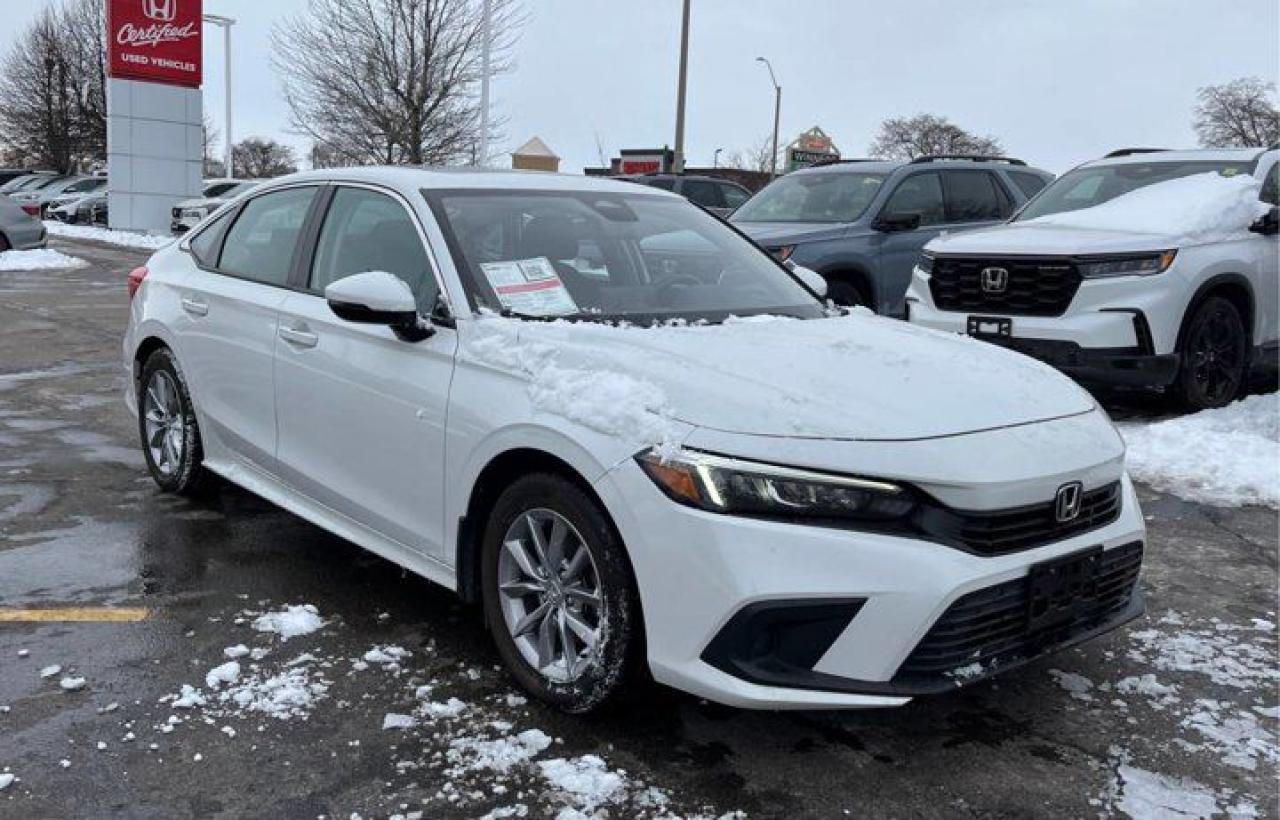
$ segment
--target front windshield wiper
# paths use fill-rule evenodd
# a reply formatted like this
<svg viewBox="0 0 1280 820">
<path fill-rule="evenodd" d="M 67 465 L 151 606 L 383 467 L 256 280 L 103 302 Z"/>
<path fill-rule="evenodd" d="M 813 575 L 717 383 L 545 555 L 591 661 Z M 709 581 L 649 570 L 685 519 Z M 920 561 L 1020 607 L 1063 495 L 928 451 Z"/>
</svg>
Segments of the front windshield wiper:
<svg viewBox="0 0 1280 820">
<path fill-rule="evenodd" d="M 595 314 L 583 312 L 577 312 L 561 314 L 541 315 L 524 313 L 507 308 L 503 308 L 498 312 L 502 318 L 513 318 L 528 321 L 552 322 L 557 320 L 578 321 L 601 321 L 611 318 L 603 314 Z"/>
</svg>

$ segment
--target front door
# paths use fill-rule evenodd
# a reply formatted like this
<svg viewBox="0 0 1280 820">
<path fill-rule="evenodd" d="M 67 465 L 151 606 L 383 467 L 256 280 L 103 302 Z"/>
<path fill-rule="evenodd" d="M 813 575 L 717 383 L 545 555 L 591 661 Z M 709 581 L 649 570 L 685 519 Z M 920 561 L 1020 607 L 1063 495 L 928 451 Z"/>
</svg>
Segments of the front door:
<svg viewBox="0 0 1280 820">
<path fill-rule="evenodd" d="M 343 277 L 366 271 L 387 271 L 402 278 L 412 287 L 423 315 L 430 313 L 439 291 L 415 216 L 399 198 L 378 189 L 354 187 L 336 187 L 321 226 L 303 292 L 292 292 L 281 306 L 276 355 L 275 395 L 280 422 L 278 458 L 282 478 L 309 497 L 394 541 L 442 560 L 453 560 L 444 554 L 443 535 L 445 418 L 456 345 L 455 331 L 444 327 L 424 342 L 402 342 L 388 327 L 345 322 L 332 313 L 323 297 L 324 287 Z"/>
</svg>

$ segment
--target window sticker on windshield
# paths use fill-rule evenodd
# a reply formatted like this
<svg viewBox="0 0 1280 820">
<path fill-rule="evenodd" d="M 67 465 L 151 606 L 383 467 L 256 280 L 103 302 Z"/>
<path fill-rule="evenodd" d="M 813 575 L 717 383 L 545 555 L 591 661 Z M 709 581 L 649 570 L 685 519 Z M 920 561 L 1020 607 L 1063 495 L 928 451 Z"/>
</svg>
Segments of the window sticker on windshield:
<svg viewBox="0 0 1280 820">
<path fill-rule="evenodd" d="M 480 266 L 503 307 L 519 313 L 537 316 L 547 316 L 569 314 L 578 312 L 578 307 L 549 260 L 544 256 L 529 259 L 482 263 Z"/>
</svg>

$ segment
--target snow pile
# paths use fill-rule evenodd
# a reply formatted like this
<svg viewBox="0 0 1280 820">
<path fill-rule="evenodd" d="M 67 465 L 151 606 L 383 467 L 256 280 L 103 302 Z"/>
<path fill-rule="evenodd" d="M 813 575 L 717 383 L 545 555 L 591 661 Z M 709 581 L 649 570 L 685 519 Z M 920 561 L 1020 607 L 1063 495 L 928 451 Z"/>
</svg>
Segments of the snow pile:
<svg viewBox="0 0 1280 820">
<path fill-rule="evenodd" d="M 492 739 L 484 739 L 471 736 L 462 736 L 451 740 L 447 759 L 453 764 L 447 772 L 453 778 L 469 771 L 505 774 L 518 765 L 526 762 L 550 746 L 553 740 L 541 730 L 529 729 L 514 735 L 505 735 Z"/>
<path fill-rule="evenodd" d="M 15 782 L 17 776 L 9 772 L 0 773 L 0 792 L 2 792 Z"/>
<path fill-rule="evenodd" d="M 1210 818 L 1225 817 L 1229 820 L 1243 820 L 1260 816 L 1257 805 L 1229 789 L 1216 791 L 1194 780 L 1155 773 L 1132 765 L 1129 753 L 1113 746 L 1110 750 L 1115 771 L 1112 781 L 1095 804 L 1102 803 L 1109 811 L 1098 816 L 1115 816 L 1116 811 L 1135 820 L 1176 820 L 1180 818 Z"/>
<path fill-rule="evenodd" d="M 1094 697 L 1088 693 L 1095 687 L 1091 680 L 1081 675 L 1056 669 L 1050 669 L 1049 673 L 1065 691 L 1069 692 L 1072 698 L 1087 702 L 1092 701 Z"/>
<path fill-rule="evenodd" d="M 39 249 L 35 250 L 12 250 L 0 252 L 0 272 L 9 271 L 24 271 L 73 269 L 87 266 L 88 262 L 82 259 L 64 254 L 54 249 Z"/>
<path fill-rule="evenodd" d="M 1171 493 L 1190 501 L 1227 506 L 1254 504 L 1280 507 L 1280 393 L 1249 397 L 1223 408 L 1148 424 L 1122 423 L 1117 426 L 1127 444 L 1127 463 L 1132 476 L 1158 490 Z"/>
<path fill-rule="evenodd" d="M 278 634 L 282 641 L 312 633 L 324 626 L 324 621 L 319 615 L 316 607 L 310 604 L 287 606 L 282 610 L 261 615 L 253 622 L 253 628 L 261 632 L 269 632 Z"/>
<path fill-rule="evenodd" d="M 1207 675 L 1215 684 L 1246 690 L 1273 687 L 1280 681 L 1280 669 L 1276 666 L 1273 648 L 1238 638 L 1243 634 L 1259 631 L 1211 621 L 1209 625 L 1169 632 L 1154 628 L 1130 632 L 1128 637 L 1136 645 L 1129 652 L 1129 660 L 1150 664 L 1162 671 Z"/>
<path fill-rule="evenodd" d="M 89 226 L 70 225 L 55 221 L 45 221 L 44 224 L 49 235 L 73 239 L 93 241 L 122 247 L 146 250 L 154 250 L 167 246 L 176 240 L 172 237 L 147 235 Z"/>
<path fill-rule="evenodd" d="M 560 798 L 566 801 L 572 809 L 590 815 L 611 802 L 624 793 L 626 783 L 623 773 L 610 770 L 604 760 L 595 755 L 584 755 L 573 759 L 554 759 L 538 763 L 540 772 Z"/>
<path fill-rule="evenodd" d="M 1203 243 L 1237 238 L 1245 234 L 1249 225 L 1267 212 L 1269 206 L 1259 201 L 1261 183 L 1249 175 L 1222 176 L 1214 171 L 1170 180 L 1146 186 L 1093 207 L 1043 216 L 1021 223 L 1069 226 L 1076 228 L 1127 231 L 1168 236 L 1187 243 Z"/>
<path fill-rule="evenodd" d="M 1199 709 L 1186 717 L 1181 723 L 1181 727 L 1192 729 L 1203 738 L 1203 745 L 1226 764 L 1251 771 L 1256 770 L 1258 760 L 1273 766 L 1280 761 L 1280 748 L 1276 743 L 1276 736 L 1261 725 L 1257 717 L 1249 711 L 1235 708 L 1228 702 L 1209 699 L 1201 699 L 1196 702 Z"/>
</svg>

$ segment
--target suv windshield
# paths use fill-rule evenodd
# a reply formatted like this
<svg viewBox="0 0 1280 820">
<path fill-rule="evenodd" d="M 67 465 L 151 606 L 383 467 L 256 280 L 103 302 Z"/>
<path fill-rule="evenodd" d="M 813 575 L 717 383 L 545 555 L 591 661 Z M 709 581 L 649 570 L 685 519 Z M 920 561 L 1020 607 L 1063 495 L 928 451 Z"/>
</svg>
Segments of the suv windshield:
<svg viewBox="0 0 1280 820">
<path fill-rule="evenodd" d="M 735 222 L 843 223 L 855 221 L 869 206 L 888 175 L 880 173 L 854 173 L 837 171 L 816 173 L 798 173 L 779 178 L 755 195 L 737 210 L 731 219 Z"/>
<path fill-rule="evenodd" d="M 1016 222 L 1048 215 L 1083 209 L 1102 204 L 1119 196 L 1153 184 L 1196 174 L 1214 172 L 1227 176 L 1250 173 L 1251 163 L 1234 161 L 1202 161 L 1167 162 L 1149 161 L 1080 168 L 1063 175 L 1048 186 L 1017 215 Z"/>
<path fill-rule="evenodd" d="M 822 304 L 769 256 L 714 217 L 681 200 L 641 193 L 459 190 L 425 192 L 474 305 L 525 317 L 569 317 L 647 322 L 669 319 L 721 321 L 731 315 L 779 314 L 805 318 L 824 316 Z"/>
</svg>

